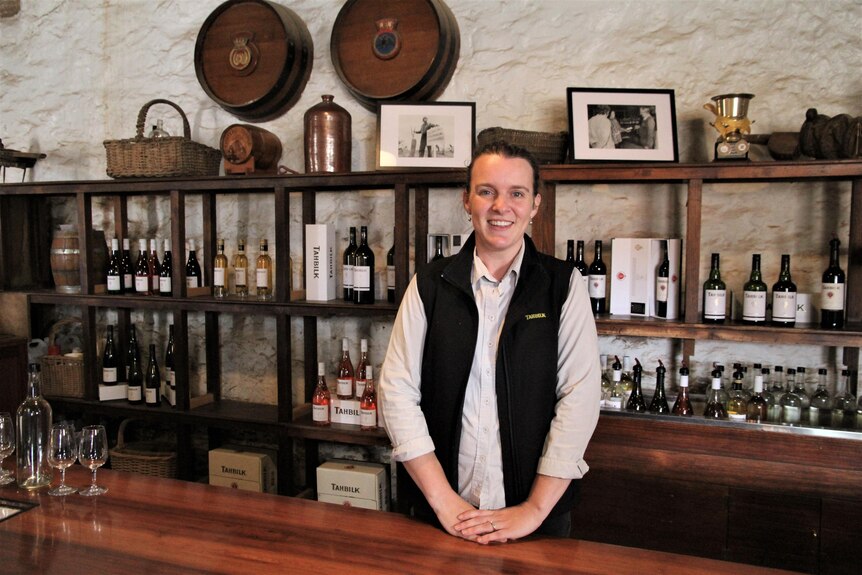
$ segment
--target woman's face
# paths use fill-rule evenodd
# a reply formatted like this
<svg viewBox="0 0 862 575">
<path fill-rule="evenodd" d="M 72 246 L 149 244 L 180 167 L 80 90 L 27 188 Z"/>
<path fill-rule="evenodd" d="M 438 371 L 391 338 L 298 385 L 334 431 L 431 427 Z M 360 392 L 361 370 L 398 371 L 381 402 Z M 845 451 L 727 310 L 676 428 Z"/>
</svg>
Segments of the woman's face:
<svg viewBox="0 0 862 575">
<path fill-rule="evenodd" d="M 464 209 L 472 216 L 477 250 L 480 257 L 484 255 L 496 255 L 514 258 L 520 248 L 521 241 L 532 218 L 537 212 L 541 197 L 535 194 L 533 188 L 533 171 L 529 162 L 521 158 L 509 158 L 494 154 L 488 154 L 477 158 L 473 165 L 471 179 L 471 189 L 464 193 Z"/>
</svg>

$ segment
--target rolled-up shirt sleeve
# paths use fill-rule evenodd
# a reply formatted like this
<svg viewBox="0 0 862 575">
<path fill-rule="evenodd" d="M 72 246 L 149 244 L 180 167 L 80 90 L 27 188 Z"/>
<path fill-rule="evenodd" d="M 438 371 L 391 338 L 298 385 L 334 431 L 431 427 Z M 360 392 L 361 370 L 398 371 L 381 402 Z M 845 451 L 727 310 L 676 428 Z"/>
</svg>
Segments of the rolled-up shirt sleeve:
<svg viewBox="0 0 862 575">
<path fill-rule="evenodd" d="M 601 370 L 599 359 L 597 334 L 586 286 L 576 269 L 570 281 L 569 293 L 562 309 L 558 341 L 557 400 L 554 417 L 547 435 L 537 472 L 543 475 L 569 479 L 579 479 L 590 469 L 584 459 L 584 454 L 599 417 L 601 393 Z"/>
<path fill-rule="evenodd" d="M 435 450 L 433 441 L 429 434 L 426 421 L 420 406 L 421 394 L 421 369 L 427 324 L 424 308 L 414 276 L 405 292 L 394 323 L 386 355 L 378 381 L 380 404 L 384 426 L 393 445 L 392 457 L 399 462 L 408 461 Z"/>
</svg>

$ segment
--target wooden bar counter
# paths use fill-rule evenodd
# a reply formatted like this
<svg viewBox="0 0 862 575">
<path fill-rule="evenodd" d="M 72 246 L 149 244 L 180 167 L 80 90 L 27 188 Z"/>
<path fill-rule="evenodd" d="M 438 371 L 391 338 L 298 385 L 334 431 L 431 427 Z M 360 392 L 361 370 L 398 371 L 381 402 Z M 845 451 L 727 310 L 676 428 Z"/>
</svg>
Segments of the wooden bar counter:
<svg viewBox="0 0 862 575">
<path fill-rule="evenodd" d="M 7 574 L 181 574 L 408 573 L 447 574 L 530 573 L 625 574 L 629 573 L 706 574 L 732 573 L 736 575 L 784 573 L 773 569 L 571 539 L 536 538 L 485 547 L 450 536 L 439 530 L 401 515 L 351 508 L 281 496 L 253 493 L 175 480 L 161 479 L 103 469 L 98 472 L 98 483 L 110 489 L 105 495 L 89 498 L 80 496 L 52 497 L 43 491 L 33 495 L 12 485 L 0 487 L 1 499 L 37 503 L 36 507 L 0 521 L 0 572 Z M 89 484 L 89 472 L 76 464 L 67 473 L 67 483 L 78 487 Z"/>
</svg>

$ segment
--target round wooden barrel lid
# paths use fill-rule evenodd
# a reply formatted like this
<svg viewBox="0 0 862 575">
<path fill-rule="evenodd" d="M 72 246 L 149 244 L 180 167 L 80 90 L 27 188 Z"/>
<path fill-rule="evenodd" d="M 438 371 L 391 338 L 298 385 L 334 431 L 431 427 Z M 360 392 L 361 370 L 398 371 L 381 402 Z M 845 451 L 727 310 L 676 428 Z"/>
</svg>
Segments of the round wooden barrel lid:
<svg viewBox="0 0 862 575">
<path fill-rule="evenodd" d="M 454 73 L 460 51 L 460 34 L 457 22 L 448 6 L 441 0 L 348 0 L 341 9 L 335 21 L 331 38 L 331 55 L 335 70 L 350 92 L 366 109 L 375 110 L 378 102 L 397 101 L 431 101 L 442 93 Z"/>
<path fill-rule="evenodd" d="M 290 9 L 266 0 L 228 0 L 211 13 L 202 26 L 197 38 L 195 50 L 195 66 L 198 79 L 205 92 L 225 110 L 247 121 L 266 121 L 282 115 L 298 100 L 311 73 L 313 61 L 313 43 L 307 28 L 302 20 Z"/>
</svg>

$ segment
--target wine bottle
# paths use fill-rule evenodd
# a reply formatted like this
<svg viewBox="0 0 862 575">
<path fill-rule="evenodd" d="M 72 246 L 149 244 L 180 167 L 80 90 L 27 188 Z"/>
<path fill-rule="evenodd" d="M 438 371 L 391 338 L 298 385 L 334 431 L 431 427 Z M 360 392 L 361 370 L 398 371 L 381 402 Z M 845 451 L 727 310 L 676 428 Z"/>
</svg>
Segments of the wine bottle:
<svg viewBox="0 0 862 575">
<path fill-rule="evenodd" d="M 171 297 L 173 288 L 172 279 L 172 265 L 171 239 L 164 239 L 164 252 L 163 259 L 159 276 L 159 292 L 161 296 L 167 297 Z"/>
<path fill-rule="evenodd" d="M 662 240 L 662 259 L 656 271 L 656 284 L 655 288 L 656 308 L 656 316 L 663 318 L 667 318 L 667 310 L 668 296 L 670 285 L 670 269 L 668 249 L 668 244 L 667 240 Z"/>
<path fill-rule="evenodd" d="M 119 251 L 119 240 L 112 237 L 111 244 L 112 253 L 108 263 L 106 274 L 107 278 L 107 293 L 111 295 L 122 295 L 124 292 L 124 279 L 122 267 L 122 260 Z"/>
<path fill-rule="evenodd" d="M 844 325 L 845 275 L 839 264 L 839 251 L 840 241 L 836 238 L 830 241 L 830 258 L 829 265 L 822 275 L 821 294 L 820 302 L 821 308 L 821 319 L 820 324 L 822 329 L 841 329 Z"/>
<path fill-rule="evenodd" d="M 272 260 L 268 253 L 268 243 L 266 238 L 260 239 L 259 254 L 256 261 L 256 275 L 257 299 L 263 301 L 268 301 L 272 299 L 272 293 L 273 289 L 272 280 Z"/>
<path fill-rule="evenodd" d="M 584 258 L 584 240 L 577 240 L 576 245 L 576 252 L 574 260 L 575 268 L 579 271 L 586 286 L 589 286 L 589 271 Z"/>
<path fill-rule="evenodd" d="M 810 400 L 809 413 L 809 425 L 814 426 L 829 427 L 831 423 L 832 415 L 831 411 L 833 402 L 827 388 L 827 376 L 828 372 L 826 368 L 818 368 L 818 385 Z"/>
<path fill-rule="evenodd" d="M 679 371 L 679 392 L 672 408 L 673 415 L 688 416 L 692 416 L 694 412 L 689 393 L 689 370 L 687 366 L 683 364 Z"/>
<path fill-rule="evenodd" d="M 201 268 L 196 255 L 195 242 L 193 239 L 188 239 L 189 253 L 186 265 L 186 284 L 188 288 L 202 287 L 202 275 Z"/>
<path fill-rule="evenodd" d="M 343 290 L 343 300 L 351 302 L 354 300 L 354 269 L 357 246 L 356 239 L 356 228 L 352 225 L 349 229 L 349 244 L 343 253 L 342 264 Z"/>
<path fill-rule="evenodd" d="M 114 344 L 113 333 L 113 325 L 107 325 L 107 331 L 106 340 L 103 352 L 102 363 L 102 383 L 105 385 L 116 385 L 118 381 L 118 359 Z"/>
<path fill-rule="evenodd" d="M 649 407 L 649 412 L 657 414 L 665 414 L 670 413 L 670 409 L 667 403 L 665 389 L 665 379 L 666 369 L 659 359 L 659 365 L 656 369 L 656 389 Z"/>
<path fill-rule="evenodd" d="M 355 373 L 353 365 L 350 358 L 347 338 L 343 338 L 342 343 L 342 356 L 339 365 L 336 390 L 337 398 L 342 400 L 353 399 L 354 395 L 355 377 Z"/>
<path fill-rule="evenodd" d="M 786 391 L 782 394 L 779 401 L 780 411 L 779 422 L 784 425 L 795 426 L 800 425 L 803 406 L 800 398 L 793 390 L 796 386 L 796 370 L 790 367 L 787 371 Z"/>
<path fill-rule="evenodd" d="M 620 384 L 623 396 L 623 405 L 626 405 L 633 390 L 634 384 L 632 373 L 632 362 L 630 356 L 624 355 Z"/>
<path fill-rule="evenodd" d="M 712 373 L 711 387 L 707 395 L 707 399 L 704 413 L 704 417 L 711 419 L 727 419 L 728 417 L 726 409 L 722 401 L 721 392 L 721 372 L 716 369 Z"/>
<path fill-rule="evenodd" d="M 139 404 L 143 403 L 144 374 L 140 362 L 140 358 L 136 340 L 134 335 L 135 331 L 134 326 L 131 326 L 130 337 L 130 342 L 128 354 L 128 375 L 127 380 L 128 384 L 127 393 L 127 399 L 130 404 Z"/>
<path fill-rule="evenodd" d="M 595 240 L 594 258 L 588 269 L 588 275 L 589 285 L 588 289 L 591 304 L 591 308 L 594 314 L 604 314 L 606 311 L 606 287 L 607 269 L 605 264 L 602 259 L 602 240 Z"/>
<path fill-rule="evenodd" d="M 216 298 L 223 298 L 227 297 L 228 293 L 226 278 L 226 272 L 228 261 L 224 253 L 224 239 L 220 238 L 217 241 L 217 253 L 213 261 L 213 296 Z"/>
<path fill-rule="evenodd" d="M 764 393 L 764 373 L 756 373 L 754 380 L 754 393 L 752 397 L 748 402 L 747 406 L 746 421 L 756 423 L 765 423 L 768 419 L 768 409 L 769 405 Z"/>
<path fill-rule="evenodd" d="M 149 350 L 150 356 L 146 379 L 145 395 L 146 407 L 159 407 L 161 403 L 161 380 L 159 368 L 156 356 L 155 345 L 150 343 Z"/>
<path fill-rule="evenodd" d="M 602 369 L 601 376 L 601 386 L 602 392 L 600 400 L 600 407 L 604 407 L 609 397 L 610 397 L 613 385 L 612 374 L 612 369 L 610 364 L 608 354 L 600 354 L 600 364 Z"/>
<path fill-rule="evenodd" d="M 125 293 L 135 293 L 136 289 L 134 279 L 134 267 L 132 261 L 130 250 L 130 240 L 127 238 L 123 238 L 123 249 L 121 257 L 121 268 L 123 275 L 123 288 Z"/>
<path fill-rule="evenodd" d="M 244 299 L 248 296 L 248 283 L 247 276 L 248 260 L 245 254 L 245 239 L 239 239 L 237 252 L 234 257 L 233 262 L 235 285 L 235 292 L 237 296 Z"/>
<path fill-rule="evenodd" d="M 443 250 L 443 237 L 438 234 L 435 238 L 435 252 L 430 261 L 435 261 L 441 259 L 445 257 Z"/>
<path fill-rule="evenodd" d="M 325 364 L 322 362 L 318 362 L 318 377 L 316 385 L 312 395 L 312 419 L 314 425 L 323 426 L 329 426 L 331 421 L 330 414 L 330 393 L 325 378 Z"/>
<path fill-rule="evenodd" d="M 708 279 L 703 283 L 703 323 L 707 323 L 720 324 L 724 323 L 726 315 L 726 284 L 721 280 L 719 264 L 719 253 L 712 253 L 711 258 L 711 267 Z"/>
<path fill-rule="evenodd" d="M 619 356 L 614 356 L 614 360 L 612 364 L 612 378 L 613 384 L 611 388 L 610 394 L 605 403 L 605 407 L 612 409 L 623 409 L 623 395 L 624 393 L 621 382 L 622 376 L 622 366 L 618 357 Z"/>
<path fill-rule="evenodd" d="M 17 409 L 16 416 L 16 477 L 18 486 L 30 490 L 49 486 L 52 480 L 52 472 L 48 457 L 50 430 L 52 422 L 52 412 L 51 407 L 42 395 L 40 369 L 39 364 L 31 363 L 28 367 L 27 395 Z"/>
<path fill-rule="evenodd" d="M 150 295 L 151 279 L 149 269 L 149 264 L 147 250 L 147 239 L 139 239 L 139 253 L 135 268 L 135 293 L 138 295 Z"/>
<path fill-rule="evenodd" d="M 148 263 L 149 269 L 149 273 L 151 280 L 151 287 L 150 292 L 152 295 L 156 295 L 160 293 L 160 284 L 161 266 L 158 258 L 156 240 L 151 238 L 149 241 L 149 251 L 150 251 Z"/>
<path fill-rule="evenodd" d="M 395 248 L 394 233 L 393 235 L 393 244 L 387 254 L 387 301 L 390 303 L 395 303 L 396 280 L 395 267 Z"/>
<path fill-rule="evenodd" d="M 377 428 L 377 400 L 373 377 L 373 369 L 371 365 L 367 365 L 365 369 L 364 378 L 364 387 L 360 399 L 360 426 L 361 430 L 373 430 Z"/>
<path fill-rule="evenodd" d="M 374 254 L 368 245 L 367 232 L 367 226 L 361 226 L 360 231 L 360 244 L 356 250 L 355 255 L 355 261 L 353 273 L 353 289 L 354 303 L 359 304 L 370 304 L 374 303 L 375 291 L 374 273 L 375 267 Z"/>
<path fill-rule="evenodd" d="M 750 277 L 743 287 L 743 315 L 742 319 L 743 323 L 753 325 L 761 325 L 766 323 L 766 308 L 767 286 L 762 280 L 761 269 L 761 258 L 760 254 L 753 254 Z"/>
<path fill-rule="evenodd" d="M 368 352 L 367 339 L 361 339 L 360 344 L 360 358 L 356 368 L 355 387 L 355 398 L 360 399 L 364 390 L 366 375 L 365 370 L 368 365 Z"/>
<path fill-rule="evenodd" d="M 567 240 L 566 256 L 565 261 L 575 263 L 574 249 L 575 251 L 575 240 L 571 239 Z"/>
<path fill-rule="evenodd" d="M 176 406 L 176 378 L 174 354 L 174 325 L 169 323 L 169 334 L 166 346 L 164 360 L 166 391 L 168 401 L 171 406 Z"/>
<path fill-rule="evenodd" d="M 836 381 L 836 389 L 835 398 L 833 403 L 831 427 L 837 428 L 852 429 L 855 416 L 856 398 L 850 390 L 850 383 L 849 370 L 843 365 L 840 378 Z"/>
<path fill-rule="evenodd" d="M 641 413 L 646 412 L 647 408 L 642 391 L 641 385 L 642 373 L 642 367 L 637 358 L 635 358 L 635 365 L 633 369 L 633 387 L 632 392 L 626 404 L 626 410 Z"/>
<path fill-rule="evenodd" d="M 747 417 L 748 403 L 743 388 L 743 375 L 741 371 L 736 371 L 733 375 L 733 380 L 729 397 L 727 409 L 728 418 L 732 421 L 745 421 Z"/>
<path fill-rule="evenodd" d="M 126 362 L 123 369 L 123 373 L 118 373 L 118 381 L 127 381 L 128 375 L 131 365 L 133 355 L 137 355 L 139 360 L 140 358 L 138 351 L 138 344 L 136 336 L 136 330 L 134 324 L 130 324 L 128 342 L 126 349 Z"/>
<path fill-rule="evenodd" d="M 796 319 L 796 294 L 797 290 L 796 285 L 792 282 L 790 270 L 790 254 L 782 254 L 781 259 L 781 269 L 778 280 L 772 287 L 772 321 L 773 325 L 786 327 L 794 327 Z"/>
</svg>

